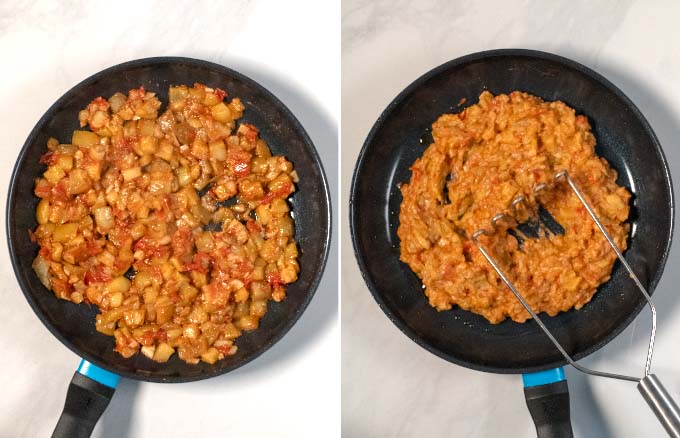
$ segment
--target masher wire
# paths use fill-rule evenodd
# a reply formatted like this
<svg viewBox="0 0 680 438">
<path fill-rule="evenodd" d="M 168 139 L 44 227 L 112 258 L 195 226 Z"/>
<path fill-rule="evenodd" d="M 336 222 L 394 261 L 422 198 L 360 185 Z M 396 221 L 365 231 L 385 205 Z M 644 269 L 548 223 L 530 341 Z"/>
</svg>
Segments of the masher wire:
<svg viewBox="0 0 680 438">
<path fill-rule="evenodd" d="M 500 267 L 484 248 L 477 238 L 483 234 L 489 235 L 494 232 L 486 229 L 480 229 L 472 234 L 471 239 L 488 262 L 519 301 L 568 362 L 575 368 L 584 373 L 592 375 L 636 382 L 641 379 L 625 375 L 604 372 L 593 370 L 578 364 L 566 351 L 524 299 Z M 563 170 L 555 174 L 554 181 L 566 181 L 599 229 L 645 298 L 652 312 L 652 328 L 644 373 L 647 377 L 650 372 L 656 328 L 656 310 L 647 291 L 644 287 L 595 213 L 576 184 L 569 176 L 567 171 Z M 503 217 L 509 215 L 502 213 L 494 216 L 491 221 L 493 227 L 495 228 L 498 221 Z M 512 200 L 511 207 L 515 209 L 518 203 L 526 200 L 523 195 Z M 547 187 L 544 183 L 534 188 L 535 193 L 541 191 Z"/>
<path fill-rule="evenodd" d="M 569 176 L 565 169 L 555 175 L 555 180 L 565 179 L 571 188 L 575 193 L 586 209 L 590 216 L 596 224 L 608 242 L 644 297 L 650 307 L 652 315 L 652 326 L 644 374 L 646 378 L 650 373 L 656 329 L 656 309 L 647 290 L 642 284 L 635 273 L 627 262 L 619 249 L 591 207 L 586 200 L 583 194 L 574 182 Z"/>
</svg>

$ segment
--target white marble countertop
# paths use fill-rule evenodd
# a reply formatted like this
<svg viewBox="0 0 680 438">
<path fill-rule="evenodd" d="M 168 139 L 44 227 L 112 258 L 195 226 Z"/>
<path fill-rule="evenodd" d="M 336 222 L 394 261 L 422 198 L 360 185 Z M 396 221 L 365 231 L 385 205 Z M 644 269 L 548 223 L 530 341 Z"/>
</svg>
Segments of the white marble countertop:
<svg viewBox="0 0 680 438">
<path fill-rule="evenodd" d="M 4 206 L 11 169 L 30 130 L 51 104 L 77 82 L 109 66 L 132 59 L 167 55 L 188 56 L 217 62 L 250 76 L 278 96 L 295 114 L 311 136 L 325 164 L 333 196 L 337 193 L 337 130 L 340 108 L 340 42 L 338 9 L 313 0 L 296 2 L 294 6 L 275 1 L 192 2 L 168 1 L 141 2 L 16 1 L 0 3 L 0 50 L 3 66 L 0 72 L 0 94 L 3 137 L 0 158 L 0 205 Z M 123 379 L 93 435 L 99 437 L 202 437 L 206 436 L 317 437 L 321 431 L 340 429 L 339 336 L 337 285 L 337 256 L 330 256 L 326 273 L 313 301 L 301 319 L 281 341 L 255 361 L 231 373 L 201 382 L 182 384 L 150 384 Z M 0 367 L 0 438 L 49 437 L 63 406 L 66 389 L 80 359 L 50 335 L 28 306 L 16 282 L 8 256 L 3 213 L 0 226 L 0 298 L 0 350 L 4 358 Z M 331 253 L 337 254 L 337 241 Z"/>
<path fill-rule="evenodd" d="M 422 74 L 444 62 L 473 52 L 497 48 L 529 48 L 557 53 L 592 67 L 620 87 L 645 114 L 663 145 L 675 179 L 677 195 L 680 178 L 680 31 L 677 26 L 680 4 L 672 1 L 535 1 L 511 2 L 422 0 L 418 2 L 394 1 L 344 0 L 342 11 L 342 104 L 342 206 L 347 206 L 349 185 L 355 161 L 367 133 L 383 109 L 404 88 Z M 368 292 L 355 263 L 347 223 L 347 211 L 342 210 L 342 388 L 343 437 L 532 437 L 536 434 L 524 401 L 520 376 L 478 373 L 443 361 L 413 343 L 386 318 Z M 633 384 L 584 376 L 568 368 L 573 427 L 577 437 L 608 438 L 659 437 L 666 436 Z M 677 286 L 680 282 L 680 239 L 676 238 L 663 278 L 654 296 L 658 311 L 658 331 L 653 368 L 676 398 L 680 398 L 680 369 L 677 338 L 680 331 L 680 308 Z M 598 369 L 638 374 L 642 372 L 650 325 L 650 314 L 644 311 L 626 331 L 584 363 Z"/>
</svg>

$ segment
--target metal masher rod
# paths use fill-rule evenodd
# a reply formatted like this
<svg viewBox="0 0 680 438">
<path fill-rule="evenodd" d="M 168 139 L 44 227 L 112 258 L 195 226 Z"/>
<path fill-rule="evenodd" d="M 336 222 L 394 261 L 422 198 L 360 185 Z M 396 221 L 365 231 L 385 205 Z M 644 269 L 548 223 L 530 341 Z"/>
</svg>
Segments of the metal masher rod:
<svg viewBox="0 0 680 438">
<path fill-rule="evenodd" d="M 564 179 L 569 185 L 586 209 L 590 216 L 604 236 L 631 277 L 646 300 L 651 310 L 652 316 L 652 327 L 649 344 L 647 357 L 644 372 L 646 378 L 650 373 L 656 329 L 656 310 L 649 294 L 625 259 L 623 255 L 591 207 L 586 200 L 583 194 L 575 183 L 569 176 L 566 170 L 555 174 L 555 180 Z"/>
<path fill-rule="evenodd" d="M 598 376 L 630 381 L 635 382 L 639 382 L 639 378 L 618 374 L 602 372 L 590 369 L 579 364 L 571 357 L 553 335 L 543 322 L 524 299 L 513 284 L 480 243 L 477 239 L 481 234 L 491 234 L 486 230 L 478 230 L 472 235 L 472 239 L 475 244 L 487 261 L 494 269 L 506 285 L 529 313 L 539 326 L 567 361 L 576 369 L 587 374 Z"/>
<path fill-rule="evenodd" d="M 521 295 L 500 267 L 479 242 L 478 237 L 483 234 L 493 234 L 485 229 L 481 229 L 472 234 L 472 240 L 488 262 L 507 286 L 528 312 L 566 360 L 576 369 L 587 374 L 635 382 L 639 382 L 640 378 L 619 374 L 603 372 L 590 369 L 579 364 L 571 357 Z M 644 296 L 652 311 L 652 330 L 645 368 L 645 377 L 649 375 L 656 329 L 656 311 L 648 293 L 625 259 L 613 240 L 578 187 L 569 176 L 567 170 L 563 170 L 554 175 L 555 182 L 564 179 L 574 192 L 604 236 Z M 498 221 L 505 217 L 512 217 L 502 213 L 494 216 L 491 220 L 492 227 L 496 227 Z M 521 195 L 510 204 L 515 209 L 518 203 L 526 199 Z M 548 187 L 545 184 L 541 184 L 534 189 L 537 193 Z"/>
</svg>

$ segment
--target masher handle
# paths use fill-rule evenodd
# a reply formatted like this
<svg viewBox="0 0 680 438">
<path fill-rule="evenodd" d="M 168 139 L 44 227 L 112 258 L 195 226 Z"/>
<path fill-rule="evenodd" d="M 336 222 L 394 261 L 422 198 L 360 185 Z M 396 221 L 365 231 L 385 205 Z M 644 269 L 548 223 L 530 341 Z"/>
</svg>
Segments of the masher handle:
<svg viewBox="0 0 680 438">
<path fill-rule="evenodd" d="M 640 380 L 637 387 L 640 392 L 670 437 L 675 438 L 680 438 L 680 410 L 675 402 L 671 397 L 659 380 L 655 374 L 650 374 Z"/>
</svg>

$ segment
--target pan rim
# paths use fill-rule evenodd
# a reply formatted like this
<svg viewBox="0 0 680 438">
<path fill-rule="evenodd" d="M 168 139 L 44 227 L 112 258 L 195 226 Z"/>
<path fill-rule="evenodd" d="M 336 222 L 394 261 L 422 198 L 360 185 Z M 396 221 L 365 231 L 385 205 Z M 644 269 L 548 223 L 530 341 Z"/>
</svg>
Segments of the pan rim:
<svg viewBox="0 0 680 438">
<path fill-rule="evenodd" d="M 360 269 L 361 275 L 371 294 L 380 308 L 398 329 L 410 339 L 429 352 L 449 362 L 474 370 L 502 374 L 516 374 L 540 371 L 566 365 L 567 361 L 563 358 L 557 361 L 521 368 L 491 366 L 464 360 L 430 345 L 424 340 L 392 311 L 382 298 L 376 285 L 368 274 L 368 264 L 362 254 L 359 245 L 358 230 L 360 223 L 355 203 L 360 175 L 367 153 L 377 134 L 397 107 L 423 84 L 432 78 L 448 70 L 472 62 L 497 57 L 523 57 L 551 61 L 575 70 L 593 79 L 622 101 L 638 120 L 653 142 L 662 164 L 665 184 L 670 199 L 669 212 L 670 225 L 669 236 L 660 259 L 660 267 L 650 281 L 647 289 L 652 295 L 663 273 L 670 251 L 675 225 L 675 208 L 674 191 L 670 171 L 667 160 L 660 143 L 650 124 L 638 108 L 617 86 L 600 74 L 588 67 L 565 57 L 542 51 L 518 48 L 505 48 L 476 52 L 450 60 L 426 72 L 412 82 L 395 97 L 381 113 L 369 132 L 358 156 L 354 169 L 350 188 L 349 209 L 350 232 L 355 258 Z M 644 301 L 640 301 L 626 319 L 602 340 L 572 357 L 577 361 L 595 352 L 618 336 L 638 315 L 646 305 Z"/>
<path fill-rule="evenodd" d="M 76 355 L 100 367 L 123 377 L 135 380 L 162 383 L 181 383 L 203 380 L 225 374 L 249 363 L 257 358 L 281 340 L 298 321 L 309 305 L 314 296 L 323 277 L 330 252 L 332 233 L 332 205 L 329 186 L 324 167 L 315 145 L 300 122 L 290 109 L 277 97 L 261 84 L 245 75 L 221 64 L 194 58 L 174 56 L 161 56 L 136 59 L 110 66 L 87 77 L 69 89 L 47 109 L 30 132 L 20 151 L 13 168 L 9 182 L 5 216 L 6 221 L 5 228 L 10 258 L 15 276 L 22 292 L 34 313 L 51 334 Z M 232 77 L 256 89 L 277 107 L 291 123 L 293 130 L 299 134 L 303 141 L 305 148 L 319 170 L 321 183 L 320 189 L 322 201 L 326 206 L 326 214 L 321 218 L 326 228 L 322 244 L 321 259 L 316 272 L 307 291 L 305 299 L 281 330 L 277 331 L 269 342 L 234 364 L 192 376 L 158 376 L 151 372 L 141 374 L 116 368 L 95 356 L 80 350 L 72 342 L 47 320 L 25 284 L 19 269 L 12 234 L 11 206 L 15 200 L 16 182 L 20 167 L 26 159 L 28 148 L 45 124 L 51 119 L 58 108 L 74 93 L 83 87 L 95 82 L 108 75 L 118 73 L 132 68 L 149 67 L 166 64 L 175 65 L 185 64 L 217 72 Z"/>
</svg>

